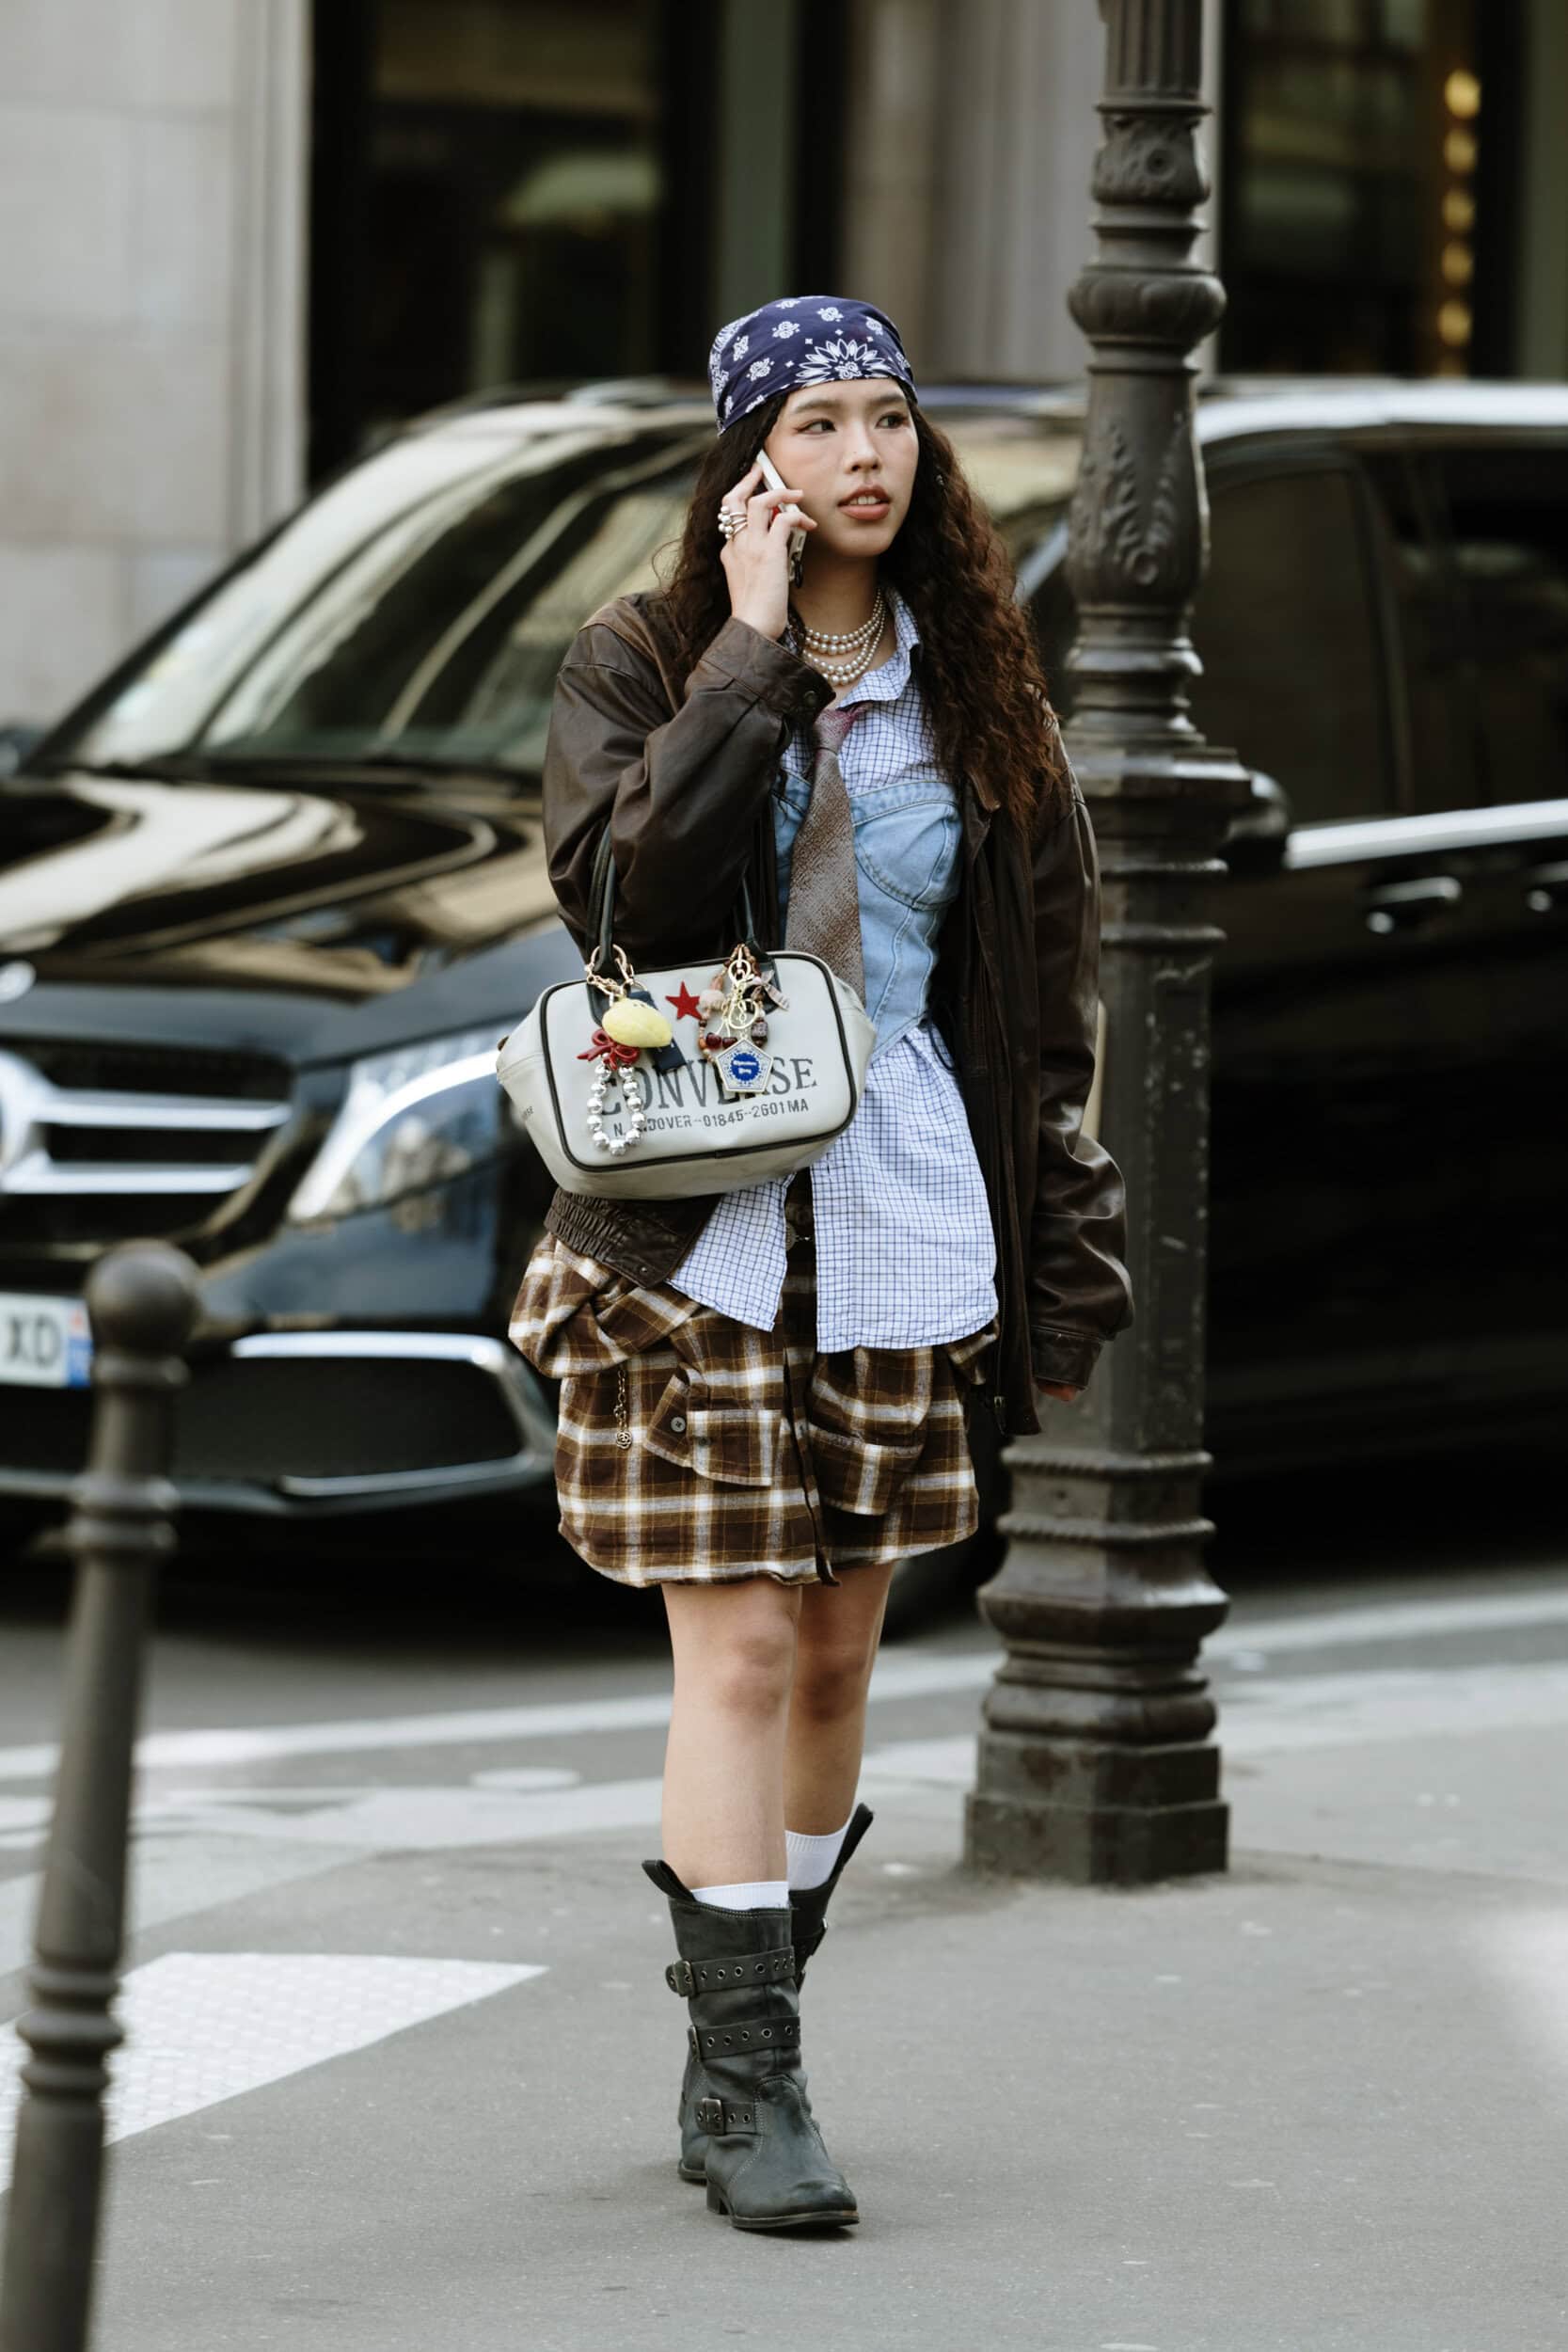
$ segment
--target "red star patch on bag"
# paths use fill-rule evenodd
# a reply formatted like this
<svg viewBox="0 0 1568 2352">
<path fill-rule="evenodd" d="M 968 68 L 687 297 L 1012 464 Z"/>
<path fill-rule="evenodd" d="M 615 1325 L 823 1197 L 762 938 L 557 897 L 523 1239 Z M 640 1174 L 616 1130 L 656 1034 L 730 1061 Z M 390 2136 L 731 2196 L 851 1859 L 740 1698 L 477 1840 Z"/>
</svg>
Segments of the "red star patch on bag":
<svg viewBox="0 0 1568 2352">
<path fill-rule="evenodd" d="M 667 996 L 666 1001 L 675 1008 L 676 1019 L 689 1017 L 695 1018 L 699 1017 L 699 1007 L 697 998 L 683 980 L 677 995 Z"/>
</svg>

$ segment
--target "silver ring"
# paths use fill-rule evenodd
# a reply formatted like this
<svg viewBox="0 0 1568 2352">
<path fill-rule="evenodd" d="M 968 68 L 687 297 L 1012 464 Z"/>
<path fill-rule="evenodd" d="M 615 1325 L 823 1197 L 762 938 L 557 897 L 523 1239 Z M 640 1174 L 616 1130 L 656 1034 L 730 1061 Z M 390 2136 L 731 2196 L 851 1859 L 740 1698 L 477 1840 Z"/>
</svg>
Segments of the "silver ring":
<svg viewBox="0 0 1568 2352">
<path fill-rule="evenodd" d="M 725 504 L 720 504 L 718 528 L 727 541 L 748 526 L 749 517 L 745 510 Z"/>
</svg>

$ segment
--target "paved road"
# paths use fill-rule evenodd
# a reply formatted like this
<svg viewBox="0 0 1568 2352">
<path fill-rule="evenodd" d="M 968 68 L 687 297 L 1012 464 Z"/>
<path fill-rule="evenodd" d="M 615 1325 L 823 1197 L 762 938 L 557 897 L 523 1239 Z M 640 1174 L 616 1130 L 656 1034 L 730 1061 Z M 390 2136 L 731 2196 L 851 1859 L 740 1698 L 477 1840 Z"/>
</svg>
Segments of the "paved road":
<svg viewBox="0 0 1568 2352">
<path fill-rule="evenodd" d="M 685 2020 L 660 1983 L 669 1930 L 635 1863 L 655 1850 L 665 1681 L 657 1606 L 592 1585 L 536 1618 L 486 1578 L 443 1581 L 444 1626 L 406 1588 L 372 1615 L 374 1590 L 175 1591 L 156 1656 L 140 1789 L 133 1950 L 99 2337 L 117 2352 L 287 2345 L 291 2352 L 688 2347 L 694 2338 L 804 2336 L 829 2346 L 1022 2345 L 1125 2352 L 1533 2352 L 1568 2342 L 1560 2205 L 1568 2109 L 1568 1568 L 1536 1544 L 1487 1567 L 1394 1562 L 1377 1542 L 1338 1583 L 1299 1574 L 1245 1592 L 1211 1652 L 1223 1706 L 1237 1856 L 1228 1879 L 1127 1897 L 968 1884 L 952 1868 L 990 1639 L 966 1610 L 884 1653 L 875 1690 L 864 1791 L 879 1818 L 807 1995 L 814 2090 L 867 2217 L 844 2240 L 774 2244 L 730 2233 L 673 2175 L 670 2124 Z M 51 1760 L 57 1627 L 40 1584 L 14 1587 L 0 1667 L 0 2018 L 18 2011 Z M 0 2127 L 13 2079 L 0 2058 Z"/>
</svg>

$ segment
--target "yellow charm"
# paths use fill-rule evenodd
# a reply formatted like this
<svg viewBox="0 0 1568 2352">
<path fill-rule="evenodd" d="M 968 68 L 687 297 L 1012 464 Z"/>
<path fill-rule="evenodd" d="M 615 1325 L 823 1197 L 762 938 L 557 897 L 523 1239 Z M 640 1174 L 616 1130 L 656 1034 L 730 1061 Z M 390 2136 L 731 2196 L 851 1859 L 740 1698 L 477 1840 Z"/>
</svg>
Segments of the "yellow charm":
<svg viewBox="0 0 1568 2352">
<path fill-rule="evenodd" d="M 673 1034 L 672 1026 L 656 1007 L 623 995 L 609 1008 L 601 1023 L 605 1033 L 617 1042 L 637 1047 L 661 1047 L 670 1044 Z"/>
</svg>

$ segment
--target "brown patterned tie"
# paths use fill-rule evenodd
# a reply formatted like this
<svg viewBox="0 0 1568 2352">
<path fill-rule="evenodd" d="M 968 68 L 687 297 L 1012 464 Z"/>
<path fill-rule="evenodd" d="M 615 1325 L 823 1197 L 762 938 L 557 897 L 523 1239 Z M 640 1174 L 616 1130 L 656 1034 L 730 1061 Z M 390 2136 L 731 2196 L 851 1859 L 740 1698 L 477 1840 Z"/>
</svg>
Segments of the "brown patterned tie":
<svg viewBox="0 0 1568 2352">
<path fill-rule="evenodd" d="M 814 722 L 817 741 L 810 802 L 794 842 L 785 928 L 785 947 L 816 954 L 864 1000 L 864 975 L 851 810 L 838 758 L 839 746 L 866 706 L 824 707 Z"/>
</svg>

